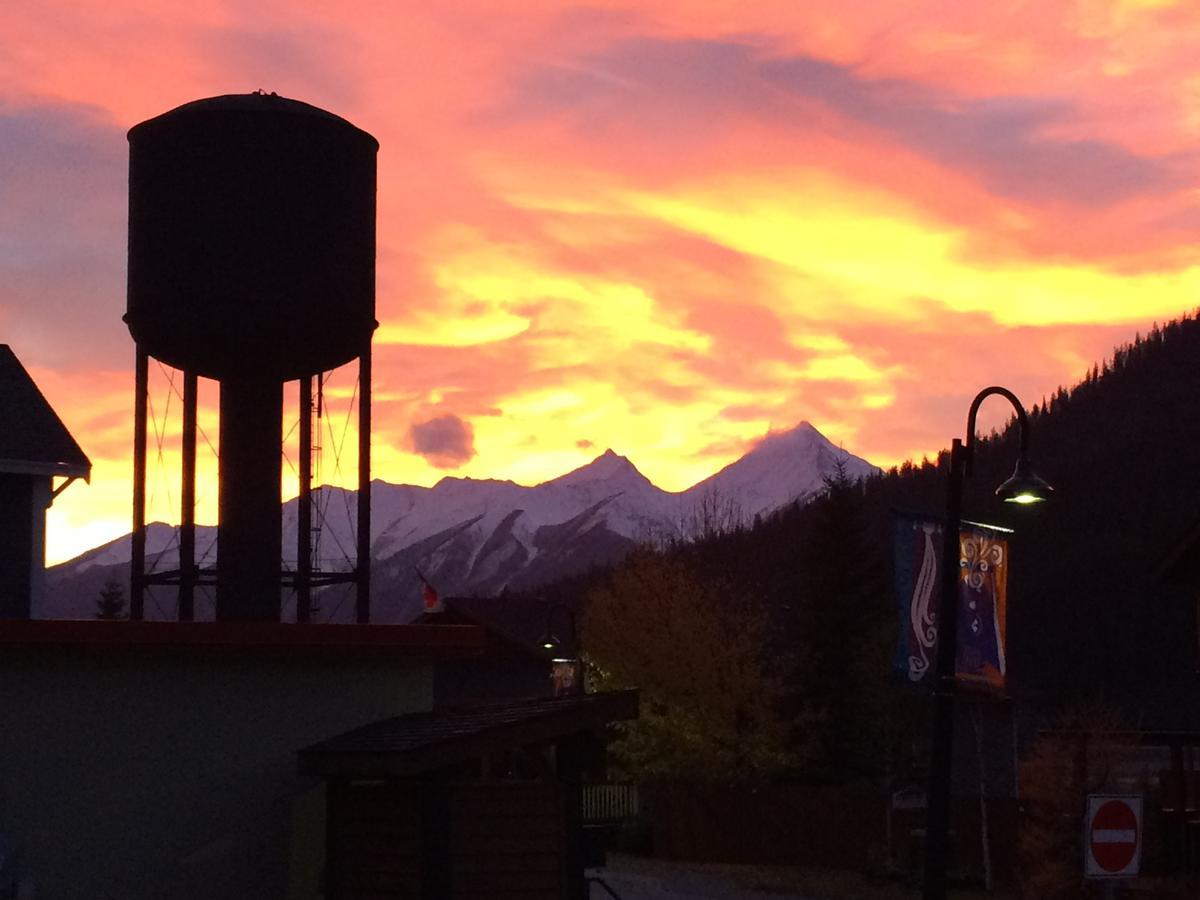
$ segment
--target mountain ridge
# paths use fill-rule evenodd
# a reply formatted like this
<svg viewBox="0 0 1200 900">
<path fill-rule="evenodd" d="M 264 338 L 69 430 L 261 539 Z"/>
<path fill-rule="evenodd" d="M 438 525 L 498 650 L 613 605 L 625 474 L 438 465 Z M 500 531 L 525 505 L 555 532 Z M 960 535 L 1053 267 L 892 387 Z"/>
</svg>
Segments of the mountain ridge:
<svg viewBox="0 0 1200 900">
<path fill-rule="evenodd" d="M 872 464 L 835 446 L 807 421 L 790 430 L 769 432 L 742 457 L 682 492 L 668 492 L 654 485 L 631 460 L 609 448 L 583 466 L 529 487 L 508 480 L 444 477 L 431 487 L 371 481 L 373 621 L 404 622 L 420 613 L 415 571 L 418 567 L 444 593 L 498 594 L 506 590 L 527 590 L 590 567 L 614 562 L 642 542 L 693 537 L 719 499 L 726 525 L 748 522 L 794 501 L 809 499 L 823 488 L 823 480 L 842 467 L 852 479 L 879 472 Z M 90 617 L 103 579 L 126 580 L 131 540 L 127 534 L 48 570 L 45 618 Z M 315 520 L 322 525 L 315 562 L 325 571 L 350 568 L 355 541 L 357 492 L 333 486 L 314 488 Z M 174 526 L 156 522 L 147 527 L 147 562 L 160 571 L 179 565 Z M 281 505 L 285 571 L 295 566 L 298 501 L 294 498 Z M 215 564 L 216 526 L 197 526 L 196 555 L 205 567 Z"/>
</svg>

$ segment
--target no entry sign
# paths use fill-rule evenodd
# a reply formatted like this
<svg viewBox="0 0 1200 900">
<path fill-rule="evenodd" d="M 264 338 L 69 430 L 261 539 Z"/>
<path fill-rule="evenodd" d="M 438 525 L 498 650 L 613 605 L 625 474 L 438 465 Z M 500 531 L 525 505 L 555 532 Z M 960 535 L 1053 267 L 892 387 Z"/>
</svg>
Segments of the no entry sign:
<svg viewBox="0 0 1200 900">
<path fill-rule="evenodd" d="M 1142 799 L 1140 795 L 1089 795 L 1084 839 L 1085 849 L 1085 876 L 1091 878 L 1124 878 L 1137 876 L 1140 865 L 1142 834 Z"/>
</svg>

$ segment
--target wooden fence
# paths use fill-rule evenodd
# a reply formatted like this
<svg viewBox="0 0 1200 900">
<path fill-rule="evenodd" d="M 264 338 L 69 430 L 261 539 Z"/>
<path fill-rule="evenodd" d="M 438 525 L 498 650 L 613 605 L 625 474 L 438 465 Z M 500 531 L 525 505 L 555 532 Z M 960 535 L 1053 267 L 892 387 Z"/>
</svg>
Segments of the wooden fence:
<svg viewBox="0 0 1200 900">
<path fill-rule="evenodd" d="M 607 824 L 616 823 L 639 813 L 639 798 L 637 784 L 597 784 L 583 786 L 583 819 L 586 824 Z"/>
<path fill-rule="evenodd" d="M 713 862 L 801 865 L 861 871 L 919 866 L 923 814 L 896 818 L 889 827 L 888 798 L 881 792 L 833 786 L 780 783 L 752 789 L 689 785 L 661 785 L 645 789 L 645 799 L 653 825 L 653 844 L 655 856 Z M 1016 800 L 989 800 L 989 842 L 996 881 L 1009 881 L 1015 876 L 1018 815 Z M 981 867 L 979 801 L 962 799 L 956 802 L 955 864 L 970 871 Z"/>
</svg>

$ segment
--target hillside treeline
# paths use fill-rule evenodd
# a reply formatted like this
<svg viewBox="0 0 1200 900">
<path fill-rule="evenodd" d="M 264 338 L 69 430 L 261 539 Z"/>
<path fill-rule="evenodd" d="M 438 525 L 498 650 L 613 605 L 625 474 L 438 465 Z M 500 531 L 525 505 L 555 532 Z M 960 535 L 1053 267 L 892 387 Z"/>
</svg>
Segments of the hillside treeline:
<svg viewBox="0 0 1200 900">
<path fill-rule="evenodd" d="M 1145 716 L 1169 717 L 1196 660 L 1195 587 L 1164 579 L 1162 565 L 1200 518 L 1200 321 L 1188 315 L 1119 348 L 1078 384 L 1030 402 L 1034 468 L 1058 490 L 1052 503 L 1031 507 L 1010 507 L 994 499 L 993 490 L 1012 473 L 1017 454 L 1016 422 L 978 441 L 974 471 L 964 487 L 964 518 L 1011 527 L 1008 643 L 1009 693 L 1041 711 L 1097 699 Z M 744 674 L 770 693 L 779 721 L 766 732 L 772 741 L 786 735 L 781 755 L 759 754 L 819 778 L 881 777 L 926 726 L 922 703 L 889 673 L 898 628 L 892 586 L 892 518 L 896 509 L 939 516 L 944 506 L 948 453 L 935 460 L 906 464 L 859 484 L 832 478 L 825 495 L 803 507 L 791 506 L 751 526 L 712 530 L 695 540 L 648 549 L 616 568 L 559 586 L 583 605 L 609 602 L 632 575 L 651 582 L 656 564 L 679 583 L 681 570 L 704 586 L 704 600 L 719 607 L 704 624 L 706 647 L 719 648 L 711 629 L 756 635 L 760 668 Z M 641 616 L 670 615 L 671 592 L 649 586 L 637 611 L 621 621 L 585 612 L 584 643 L 605 644 L 600 628 L 620 628 L 622 640 L 636 643 L 653 631 L 661 665 L 669 667 L 674 651 Z M 737 712 L 722 727 L 737 741 Z M 703 695 L 675 699 L 703 710 Z M 688 630 L 678 623 L 672 641 L 688 642 Z M 629 683 L 619 672 L 604 671 L 610 684 Z M 726 642 L 744 653 L 745 640 Z M 593 661 L 604 670 L 603 653 Z"/>
</svg>

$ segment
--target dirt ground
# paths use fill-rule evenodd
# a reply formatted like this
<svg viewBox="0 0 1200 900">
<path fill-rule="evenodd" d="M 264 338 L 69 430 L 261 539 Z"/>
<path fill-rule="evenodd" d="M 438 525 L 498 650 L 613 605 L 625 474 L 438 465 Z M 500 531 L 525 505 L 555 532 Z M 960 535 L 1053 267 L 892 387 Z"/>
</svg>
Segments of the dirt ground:
<svg viewBox="0 0 1200 900">
<path fill-rule="evenodd" d="M 920 894 L 916 889 L 887 881 L 870 879 L 857 873 L 796 867 L 722 865 L 658 860 L 610 853 L 607 867 L 593 872 L 608 883 L 622 900 L 692 900 L 867 900 L 911 900 Z M 998 889 L 993 892 L 955 890 L 949 895 L 957 900 L 1017 900 L 1017 893 Z M 598 885 L 593 885 L 590 897 L 594 900 L 612 897 Z"/>
</svg>

